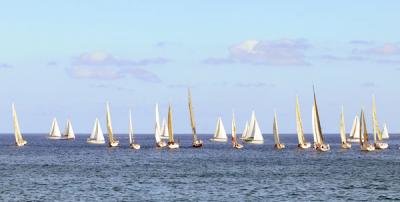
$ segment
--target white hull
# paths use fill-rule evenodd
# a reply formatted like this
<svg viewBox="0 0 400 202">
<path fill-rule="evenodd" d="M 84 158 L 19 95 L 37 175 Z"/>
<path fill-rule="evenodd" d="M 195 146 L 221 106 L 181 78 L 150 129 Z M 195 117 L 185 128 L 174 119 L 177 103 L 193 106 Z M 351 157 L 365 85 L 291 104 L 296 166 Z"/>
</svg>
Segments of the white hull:
<svg viewBox="0 0 400 202">
<path fill-rule="evenodd" d="M 62 137 L 58 137 L 48 136 L 47 138 L 51 140 L 59 140 L 64 139 Z"/>
<path fill-rule="evenodd" d="M 374 151 L 375 149 L 375 147 L 371 144 L 367 144 L 369 143 L 361 145 L 361 151 Z"/>
<path fill-rule="evenodd" d="M 179 148 L 179 144 L 177 143 L 169 143 L 168 146 L 169 149 L 178 149 Z"/>
<path fill-rule="evenodd" d="M 330 145 L 328 144 L 324 144 L 318 145 L 314 144 L 315 151 L 316 150 L 322 152 L 326 152 L 330 150 Z"/>
<path fill-rule="evenodd" d="M 342 149 L 350 149 L 352 145 L 349 143 L 342 143 L 341 146 Z"/>
<path fill-rule="evenodd" d="M 27 141 L 26 140 L 22 140 L 24 141 L 17 143 L 19 142 L 16 142 L 16 146 L 20 146 L 18 147 L 23 146 L 27 144 Z"/>
<path fill-rule="evenodd" d="M 87 141 L 88 144 L 105 144 L 105 141 L 104 140 L 102 141 L 89 139 Z"/>
<path fill-rule="evenodd" d="M 243 145 L 239 144 L 237 144 L 233 146 L 235 149 L 242 149 L 243 147 Z"/>
<path fill-rule="evenodd" d="M 130 148 L 137 150 L 141 148 L 142 147 L 138 144 L 130 144 Z"/>
<path fill-rule="evenodd" d="M 61 140 L 75 140 L 75 137 L 62 137 Z"/>
<path fill-rule="evenodd" d="M 374 144 L 375 148 L 380 150 L 387 149 L 388 148 L 388 144 L 386 143 L 380 142 L 378 142 Z"/>
<path fill-rule="evenodd" d="M 347 142 L 358 143 L 360 142 L 360 139 L 358 138 L 349 138 L 348 137 Z"/>
<path fill-rule="evenodd" d="M 161 148 L 168 146 L 167 145 L 165 141 L 160 141 L 162 142 L 157 142 L 156 145 L 156 147 Z"/>
<path fill-rule="evenodd" d="M 298 148 L 303 149 L 307 149 L 312 147 L 310 146 L 312 146 L 310 142 L 306 142 L 302 144 L 298 144 Z"/>
<path fill-rule="evenodd" d="M 109 142 L 109 147 L 115 147 L 119 146 L 119 141 L 115 141 L 113 142 Z"/>
<path fill-rule="evenodd" d="M 274 147 L 279 150 L 282 149 L 286 148 L 285 147 L 285 145 L 281 143 L 277 144 L 275 144 Z"/>
<path fill-rule="evenodd" d="M 250 144 L 264 144 L 264 141 L 263 140 L 259 140 L 245 139 L 244 142 Z"/>
<path fill-rule="evenodd" d="M 229 140 L 226 138 L 211 138 L 210 141 L 219 142 L 226 142 Z"/>
</svg>

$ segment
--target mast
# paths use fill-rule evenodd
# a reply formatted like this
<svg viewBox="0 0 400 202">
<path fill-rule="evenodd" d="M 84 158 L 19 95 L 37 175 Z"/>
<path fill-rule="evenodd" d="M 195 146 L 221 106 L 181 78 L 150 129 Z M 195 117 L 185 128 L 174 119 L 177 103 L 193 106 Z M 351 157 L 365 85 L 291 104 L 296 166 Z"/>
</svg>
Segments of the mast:
<svg viewBox="0 0 400 202">
<path fill-rule="evenodd" d="M 23 137 L 22 137 L 18 121 L 18 118 L 16 112 L 14 103 L 12 103 L 13 119 L 14 132 L 15 136 L 15 140 L 17 144 L 22 142 L 23 141 Z"/>
<path fill-rule="evenodd" d="M 344 114 L 344 110 L 342 105 L 342 109 L 340 123 L 340 131 L 341 139 L 342 143 L 346 143 L 346 136 L 345 125 Z"/>
<path fill-rule="evenodd" d="M 278 129 L 277 116 L 275 111 L 274 115 L 273 130 L 273 132 L 275 144 L 279 144 L 280 143 L 279 136 L 279 131 Z"/>
<path fill-rule="evenodd" d="M 373 128 L 374 138 L 374 142 L 378 141 L 376 140 L 379 139 L 377 140 L 382 140 L 382 134 L 380 130 L 378 121 L 377 119 L 376 108 L 375 95 L 373 95 L 372 107 L 373 109 Z"/>
<path fill-rule="evenodd" d="M 171 105 L 169 105 L 168 114 L 168 123 L 169 139 L 169 143 L 174 143 L 174 137 L 172 123 L 172 109 Z"/>
<path fill-rule="evenodd" d="M 196 142 L 197 140 L 197 136 L 195 122 L 194 114 L 192 105 L 192 101 L 190 87 L 188 90 L 188 101 L 190 117 L 191 124 L 193 137 L 193 142 Z"/>
<path fill-rule="evenodd" d="M 296 122 L 297 128 L 298 140 L 300 144 L 304 144 L 305 140 L 303 126 L 302 127 L 302 122 L 299 103 L 298 97 L 296 97 Z"/>
<path fill-rule="evenodd" d="M 114 142 L 113 133 L 111 119 L 109 104 L 107 101 L 106 108 L 106 112 L 107 110 L 106 116 L 107 128 L 109 141 L 110 143 Z"/>
<path fill-rule="evenodd" d="M 131 114 L 131 110 L 129 110 L 129 126 L 128 131 L 129 139 L 129 143 L 132 144 L 134 140 L 133 139 L 133 130 L 132 121 Z"/>
<path fill-rule="evenodd" d="M 236 133 L 236 128 L 235 115 L 233 111 L 232 126 L 232 144 L 235 146 L 237 144 Z"/>
<path fill-rule="evenodd" d="M 318 133 L 317 133 L 319 137 L 318 138 L 320 142 L 318 143 L 322 143 L 324 142 L 324 138 L 322 132 L 320 121 L 318 110 L 316 98 L 314 86 L 313 87 L 314 101 L 315 115 L 317 126 Z"/>
</svg>

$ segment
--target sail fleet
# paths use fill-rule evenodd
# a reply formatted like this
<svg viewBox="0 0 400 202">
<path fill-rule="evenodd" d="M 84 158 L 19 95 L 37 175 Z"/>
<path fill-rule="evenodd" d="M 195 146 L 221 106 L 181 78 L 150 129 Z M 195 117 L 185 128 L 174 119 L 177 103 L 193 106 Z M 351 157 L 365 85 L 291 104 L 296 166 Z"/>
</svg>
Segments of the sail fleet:
<svg viewBox="0 0 400 202">
<path fill-rule="evenodd" d="M 361 109 L 361 113 L 355 117 L 349 134 L 347 136 L 346 131 L 343 106 L 340 115 L 339 133 L 340 135 L 341 149 L 348 149 L 352 148 L 351 143 L 359 143 L 361 151 L 370 151 L 387 149 L 389 145 L 384 141 L 390 138 L 386 123 L 383 124 L 383 130 L 380 129 L 376 110 L 375 96 L 373 96 L 372 103 L 373 134 L 373 143 L 370 143 L 365 117 L 364 109 Z M 178 149 L 180 146 L 180 142 L 175 140 L 173 127 L 172 104 L 168 106 L 167 120 L 163 119 L 162 126 L 160 122 L 159 106 L 156 103 L 155 110 L 155 125 L 154 129 L 155 145 L 158 148 Z M 312 125 L 313 147 L 316 151 L 325 152 L 330 150 L 330 145 L 325 142 L 325 138 L 322 129 L 315 91 L 313 88 Z M 240 139 L 243 143 L 250 144 L 264 144 L 264 138 L 262 133 L 254 111 L 252 111 L 250 121 L 247 120 Z M 52 121 L 50 131 L 47 138 L 51 140 L 75 140 L 75 134 L 70 120 L 67 121 L 64 133 L 61 133 L 56 117 Z M 305 138 L 300 108 L 299 100 L 296 96 L 296 125 L 298 144 L 298 149 L 309 149 L 312 145 Z M 188 103 L 190 123 L 193 138 L 192 147 L 199 148 L 203 147 L 203 142 L 199 137 L 197 133 L 193 107 L 191 92 L 189 88 L 188 93 Z M 107 101 L 106 106 L 106 122 L 108 145 L 110 147 L 119 147 L 119 141 L 114 134 L 111 119 L 110 105 Z M 100 125 L 100 121 L 96 117 L 92 132 L 87 140 L 87 144 L 106 144 L 106 140 Z M 28 143 L 22 136 L 15 107 L 12 103 L 12 109 L 14 130 L 15 142 L 16 146 L 23 146 Z M 228 142 L 228 136 L 221 117 L 218 117 L 214 136 L 209 140 L 216 142 Z M 272 132 L 274 141 L 274 147 L 279 150 L 284 149 L 286 145 L 281 142 L 279 135 L 277 112 L 275 112 L 273 118 Z M 135 138 L 133 130 L 132 115 L 129 109 L 128 126 L 128 136 L 130 149 L 140 149 L 140 145 Z M 231 140 L 233 148 L 240 149 L 245 146 L 238 142 L 235 115 L 236 114 L 232 113 L 231 134 Z"/>
</svg>

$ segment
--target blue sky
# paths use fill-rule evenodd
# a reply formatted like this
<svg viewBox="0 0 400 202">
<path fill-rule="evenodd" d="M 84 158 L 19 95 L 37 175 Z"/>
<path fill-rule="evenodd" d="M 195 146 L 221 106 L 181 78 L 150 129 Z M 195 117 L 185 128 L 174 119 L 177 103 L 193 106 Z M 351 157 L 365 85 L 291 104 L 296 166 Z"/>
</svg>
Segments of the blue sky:
<svg viewBox="0 0 400 202">
<path fill-rule="evenodd" d="M 295 133 L 295 96 L 299 95 L 305 131 L 311 132 L 312 85 L 315 84 L 323 130 L 328 133 L 338 133 L 340 109 L 344 105 L 347 131 L 355 115 L 364 105 L 370 124 L 372 95 L 376 95 L 379 121 L 388 123 L 390 132 L 399 131 L 400 98 L 398 89 L 400 70 L 400 29 L 398 25 L 400 3 L 396 1 L 196 1 L 87 1 L 3 1 L 0 10 L 0 78 L 1 84 L 0 115 L 0 132 L 12 132 L 11 102 L 15 102 L 23 132 L 48 132 L 52 118 L 56 116 L 63 127 L 68 117 L 77 132 L 90 132 L 95 118 L 99 117 L 105 130 L 105 102 L 110 101 L 114 128 L 119 134 L 127 131 L 128 109 L 132 109 L 135 132 L 140 133 L 152 133 L 154 124 L 154 104 L 160 103 L 161 116 L 166 116 L 168 102 L 172 104 L 174 111 L 174 124 L 176 133 L 191 133 L 187 105 L 187 88 L 192 87 L 194 109 L 199 133 L 213 133 L 218 116 L 222 116 L 226 128 L 230 128 L 231 112 L 235 110 L 239 131 L 255 109 L 263 133 L 272 133 L 273 111 L 277 111 L 279 125 L 281 133 Z"/>
</svg>

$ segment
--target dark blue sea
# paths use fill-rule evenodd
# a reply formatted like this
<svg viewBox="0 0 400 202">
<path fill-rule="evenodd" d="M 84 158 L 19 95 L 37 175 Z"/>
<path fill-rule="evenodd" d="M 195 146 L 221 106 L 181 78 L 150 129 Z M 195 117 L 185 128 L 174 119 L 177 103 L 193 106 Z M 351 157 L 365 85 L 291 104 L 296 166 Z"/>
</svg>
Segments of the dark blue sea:
<svg viewBox="0 0 400 202">
<path fill-rule="evenodd" d="M 331 144 L 331 152 L 321 153 L 311 150 L 297 150 L 297 137 L 293 134 L 280 135 L 287 148 L 277 152 L 273 147 L 271 134 L 264 134 L 265 145 L 247 145 L 241 150 L 232 149 L 229 143 L 216 143 L 208 141 L 211 135 L 199 135 L 206 142 L 202 149 L 191 148 L 191 135 L 175 135 L 182 145 L 179 150 L 158 149 L 154 148 L 154 135 L 137 135 L 137 140 L 143 147 L 137 151 L 129 149 L 127 135 L 117 135 L 121 143 L 120 148 L 109 148 L 105 145 L 86 145 L 88 135 L 80 134 L 75 141 L 56 141 L 46 139 L 45 134 L 24 134 L 29 145 L 19 148 L 14 146 L 12 134 L 2 134 L 0 138 L 0 201 L 25 201 L 29 200 L 50 201 L 141 201 L 145 200 L 156 201 L 183 201 L 187 200 L 198 201 L 286 201 L 333 200 L 337 201 L 358 200 L 400 200 L 400 136 L 391 135 L 389 150 L 366 153 L 360 151 L 359 146 L 353 143 L 353 148 L 347 151 L 339 149 L 339 135 L 326 134 L 326 141 Z M 306 137 L 311 141 L 311 134 Z"/>
</svg>

